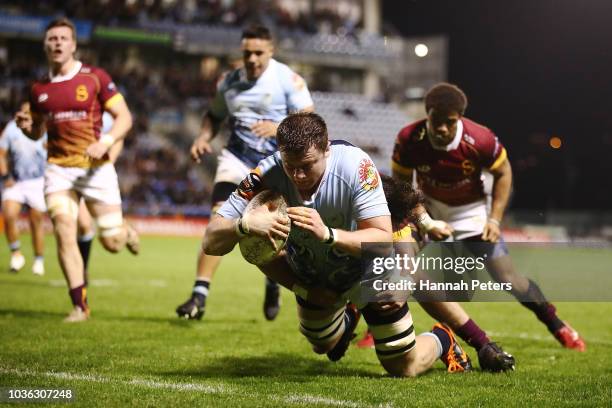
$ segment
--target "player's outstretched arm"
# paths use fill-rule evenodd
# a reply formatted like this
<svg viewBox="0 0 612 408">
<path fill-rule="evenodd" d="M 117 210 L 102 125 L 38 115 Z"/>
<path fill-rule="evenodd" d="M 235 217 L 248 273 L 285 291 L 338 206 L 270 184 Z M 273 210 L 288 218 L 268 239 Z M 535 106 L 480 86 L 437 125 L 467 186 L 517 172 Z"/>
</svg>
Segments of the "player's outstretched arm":
<svg viewBox="0 0 612 408">
<path fill-rule="evenodd" d="M 203 249 L 206 254 L 211 255 L 221 256 L 226 254 L 232 250 L 240 238 L 247 235 L 256 235 L 268 238 L 274 247 L 276 247 L 275 238 L 286 239 L 289 232 L 288 219 L 269 211 L 265 206 L 261 206 L 237 219 L 225 218 L 219 215 L 215 215 L 211 220 L 206 230 L 203 245 Z"/>
<path fill-rule="evenodd" d="M 494 178 L 492 192 L 491 212 L 487 223 L 483 231 L 482 238 L 485 241 L 497 242 L 501 234 L 500 227 L 501 222 L 510 197 L 512 182 L 512 173 L 511 166 L 507 158 L 500 166 L 490 171 Z"/>
<path fill-rule="evenodd" d="M 290 218 L 296 226 L 303 228 L 309 231 L 320 241 L 328 243 L 335 246 L 341 250 L 355 256 L 361 256 L 361 242 L 392 242 L 392 229 L 390 216 L 379 216 L 357 222 L 358 227 L 356 231 L 348 231 L 337 229 L 333 229 L 324 224 L 318 212 L 314 209 L 306 207 L 290 207 L 286 210 Z"/>
</svg>

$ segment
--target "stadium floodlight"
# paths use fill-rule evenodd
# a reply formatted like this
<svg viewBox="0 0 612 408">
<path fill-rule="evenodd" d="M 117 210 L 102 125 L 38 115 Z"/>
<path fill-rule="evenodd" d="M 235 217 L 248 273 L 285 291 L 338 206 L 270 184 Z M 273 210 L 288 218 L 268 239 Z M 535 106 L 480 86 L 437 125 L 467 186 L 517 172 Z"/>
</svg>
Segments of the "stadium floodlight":
<svg viewBox="0 0 612 408">
<path fill-rule="evenodd" d="M 429 50 L 427 46 L 424 44 L 420 43 L 416 45 L 414 49 L 415 54 L 419 57 L 422 58 L 428 55 Z"/>
</svg>

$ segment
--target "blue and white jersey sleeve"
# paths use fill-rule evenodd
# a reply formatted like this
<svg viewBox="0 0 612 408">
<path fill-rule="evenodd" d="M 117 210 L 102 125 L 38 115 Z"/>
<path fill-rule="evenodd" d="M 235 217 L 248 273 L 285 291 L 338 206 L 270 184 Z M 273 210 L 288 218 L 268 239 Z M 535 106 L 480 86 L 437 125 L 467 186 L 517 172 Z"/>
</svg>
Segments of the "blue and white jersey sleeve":
<svg viewBox="0 0 612 408">
<path fill-rule="evenodd" d="M 370 157 L 364 152 L 360 150 L 354 159 L 353 163 L 357 164 L 353 182 L 353 219 L 359 221 L 380 216 L 390 215 L 381 180 L 378 171 Z"/>
<path fill-rule="evenodd" d="M 278 69 L 279 79 L 286 96 L 287 109 L 287 113 L 294 113 L 310 107 L 314 105 L 312 98 L 305 81 L 300 75 L 291 70 L 288 66 L 279 63 Z"/>
<path fill-rule="evenodd" d="M 0 139 L 0 147 L 7 151 L 11 164 L 11 174 L 14 179 L 18 181 L 32 179 L 44 176 L 44 170 L 47 156 L 46 147 L 46 135 L 40 139 L 35 141 L 27 137 L 16 124 L 15 121 L 10 121 L 5 128 Z"/>
<path fill-rule="evenodd" d="M 240 217 L 246 208 L 250 200 L 258 193 L 272 186 L 277 186 L 282 182 L 284 173 L 280 164 L 280 156 L 277 152 L 276 154 L 268 157 L 260 162 L 256 168 L 243 180 L 235 191 L 231 194 L 229 198 L 219 209 L 216 213 L 226 218 L 234 219 Z"/>
</svg>

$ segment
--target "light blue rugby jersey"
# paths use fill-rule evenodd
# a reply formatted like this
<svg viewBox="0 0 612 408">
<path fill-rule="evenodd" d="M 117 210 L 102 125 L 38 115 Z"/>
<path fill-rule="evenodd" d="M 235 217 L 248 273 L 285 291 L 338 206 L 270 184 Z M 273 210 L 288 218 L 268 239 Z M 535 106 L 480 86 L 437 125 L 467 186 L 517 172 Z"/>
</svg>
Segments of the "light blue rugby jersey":
<svg viewBox="0 0 612 408">
<path fill-rule="evenodd" d="M 280 152 L 268 157 L 259 163 L 258 169 L 265 187 L 274 189 L 282 193 L 290 206 L 303 206 L 316 209 L 327 226 L 352 231 L 358 227 L 355 222 L 379 216 L 390 215 L 379 175 L 372 161 L 364 151 L 343 141 L 333 141 L 325 172 L 318 190 L 309 201 L 304 201 L 296 188 L 282 168 Z M 320 242 L 308 231 L 293 226 L 287 247 L 288 261 L 293 270 L 304 284 L 316 286 L 320 285 L 342 292 L 348 289 L 362 277 L 360 260 Z M 249 202 L 234 192 L 217 213 L 226 218 L 239 218 Z"/>
<path fill-rule="evenodd" d="M 46 133 L 43 137 L 36 141 L 29 138 L 21 131 L 14 120 L 11 120 L 6 126 L 0 138 L 0 148 L 7 151 L 10 162 L 11 177 L 17 181 L 27 180 L 42 177 L 44 173 L 47 156 L 46 145 L 47 138 Z"/>
<path fill-rule="evenodd" d="M 314 104 L 304 80 L 287 66 L 271 58 L 268 67 L 256 81 L 252 82 L 247 80 L 244 68 L 235 70 L 228 74 L 220 84 L 216 95 L 212 103 L 210 112 L 215 118 L 222 120 L 229 116 L 229 123 L 231 134 L 226 148 L 252 168 L 260 161 L 277 150 L 276 138 L 260 138 L 252 133 L 251 126 L 259 120 L 268 120 L 279 123 L 289 114 L 302 110 Z"/>
</svg>

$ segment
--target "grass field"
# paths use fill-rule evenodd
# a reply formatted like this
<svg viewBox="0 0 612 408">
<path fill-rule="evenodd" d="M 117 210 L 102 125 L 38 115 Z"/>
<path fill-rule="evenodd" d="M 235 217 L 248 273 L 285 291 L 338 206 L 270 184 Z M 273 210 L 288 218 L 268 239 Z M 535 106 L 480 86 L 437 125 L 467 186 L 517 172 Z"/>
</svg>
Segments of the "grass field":
<svg viewBox="0 0 612 408">
<path fill-rule="evenodd" d="M 200 322 L 181 321 L 174 316 L 174 308 L 189 295 L 199 239 L 144 237 L 140 256 L 106 254 L 97 243 L 93 249 L 89 296 L 93 319 L 83 324 L 64 324 L 60 321 L 70 309 L 67 291 L 54 252 L 54 244 L 49 237 L 46 262 L 47 274 L 40 279 L 29 272 L 30 263 L 17 275 L 7 273 L 8 253 L 3 247 L 0 256 L 0 379 L 0 387 L 37 388 L 73 388 L 76 393 L 75 406 L 317 406 L 359 407 L 364 406 L 612 406 L 612 303 L 563 303 L 557 305 L 561 317 L 570 321 L 586 339 L 588 350 L 583 354 L 562 349 L 528 311 L 515 303 L 491 303 L 467 304 L 466 308 L 480 325 L 517 358 L 517 371 L 507 374 L 487 374 L 476 370 L 469 374 L 448 375 L 440 362 L 428 373 L 417 379 L 395 379 L 385 375 L 372 350 L 350 349 L 345 358 L 335 364 L 311 352 L 307 343 L 297 331 L 294 300 L 288 291 L 283 292 L 283 309 L 275 322 L 266 322 L 262 314 L 263 276 L 234 253 L 226 258 L 212 286 L 204 320 Z M 417 332 L 429 330 L 433 322 L 418 306 L 412 304 Z M 598 258 L 612 266 L 612 254 L 609 250 Z"/>
</svg>

